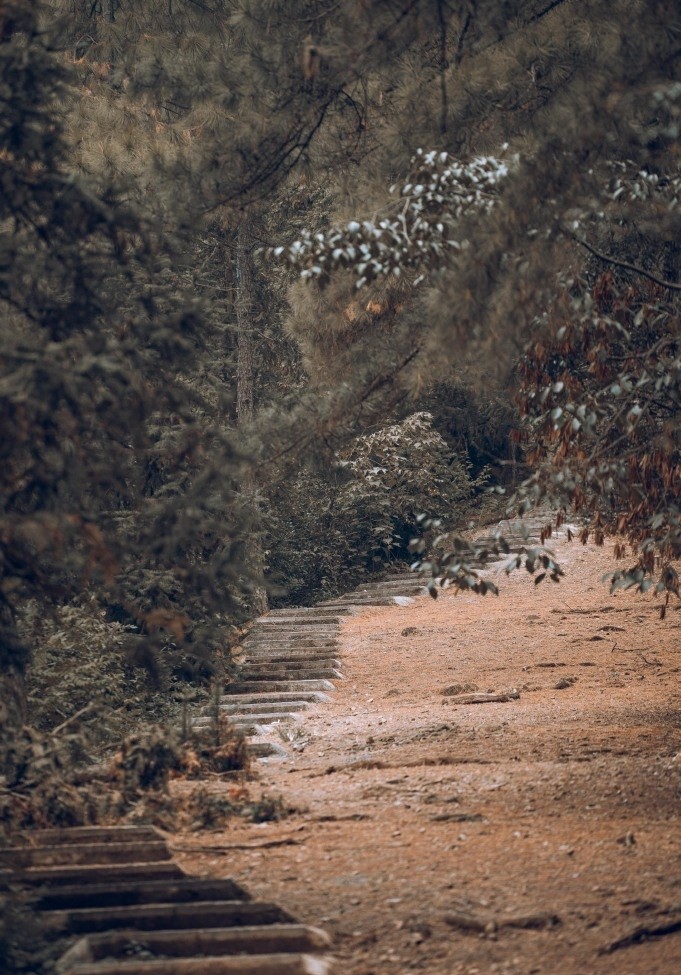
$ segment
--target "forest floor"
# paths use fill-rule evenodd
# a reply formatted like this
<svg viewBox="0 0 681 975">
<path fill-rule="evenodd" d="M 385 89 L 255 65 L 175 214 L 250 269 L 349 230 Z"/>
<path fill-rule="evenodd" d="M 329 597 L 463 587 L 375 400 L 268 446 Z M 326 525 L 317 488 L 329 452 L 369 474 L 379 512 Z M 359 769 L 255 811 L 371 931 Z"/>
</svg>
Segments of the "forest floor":
<svg viewBox="0 0 681 975">
<path fill-rule="evenodd" d="M 262 763 L 259 787 L 298 809 L 281 821 L 255 825 L 235 819 L 226 831 L 175 835 L 179 862 L 192 872 L 237 878 L 257 897 L 280 903 L 303 921 L 321 926 L 333 936 L 338 975 L 391 975 L 412 970 L 434 975 L 669 975 L 681 971 L 681 615 L 672 608 L 661 621 L 658 597 L 610 593 L 601 577 L 613 567 L 611 545 L 600 549 L 560 540 L 555 546 L 567 575 L 561 583 L 535 586 L 525 571 L 501 578 L 499 598 L 448 594 L 434 601 L 426 595 L 407 607 L 370 608 L 347 619 L 343 626 L 343 673 L 330 702 L 304 715 L 291 736 L 292 759 Z M 474 685 L 482 691 L 519 689 L 520 698 L 504 703 L 457 705 L 445 691 L 453 685 Z M 231 788 L 215 781 L 209 788 L 219 791 Z"/>
</svg>

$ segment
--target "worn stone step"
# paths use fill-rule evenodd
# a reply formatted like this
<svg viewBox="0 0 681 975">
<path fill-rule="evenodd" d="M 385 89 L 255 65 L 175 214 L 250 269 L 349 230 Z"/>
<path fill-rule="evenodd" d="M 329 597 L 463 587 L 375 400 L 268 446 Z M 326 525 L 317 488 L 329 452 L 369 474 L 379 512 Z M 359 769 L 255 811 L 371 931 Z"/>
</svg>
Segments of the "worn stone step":
<svg viewBox="0 0 681 975">
<path fill-rule="evenodd" d="M 308 925 L 289 923 L 290 924 L 251 925 L 235 928 L 198 929 L 187 931 L 162 931 L 145 933 L 143 941 L 144 948 L 152 954 L 168 960 L 193 956 L 213 957 L 281 953 L 320 952 L 329 950 L 330 940 L 324 932 Z M 108 932 L 84 936 L 61 958 L 60 967 L 61 972 L 76 971 L 75 966 L 116 959 L 127 963 L 135 960 L 130 949 L 140 942 L 129 932 Z"/>
<path fill-rule="evenodd" d="M 250 658 L 239 662 L 239 671 L 243 676 L 243 672 L 286 668 L 290 670 L 299 670 L 313 668 L 339 668 L 341 663 L 338 659 L 327 656 L 311 656 L 297 657 L 282 655 L 276 655 L 275 657 L 265 656 L 258 658 Z"/>
<path fill-rule="evenodd" d="M 308 954 L 292 953 L 288 954 L 274 953 L 270 954 L 177 959 L 160 961 L 134 960 L 85 964 L 61 971 L 59 975 L 327 975 L 330 971 L 330 961 Z"/>
<path fill-rule="evenodd" d="M 342 620 L 341 614 L 335 613 L 330 613 L 327 611 L 326 613 L 280 617 L 274 617 L 267 616 L 258 618 L 255 622 L 255 626 L 261 627 L 288 627 L 325 626 L 338 625 Z"/>
<path fill-rule="evenodd" d="M 291 700 L 291 701 L 279 703 L 275 702 L 265 701 L 254 703 L 247 703 L 232 705 L 220 705 L 220 712 L 228 716 L 235 715 L 248 715 L 255 716 L 262 714 L 289 713 L 293 711 L 302 711 L 307 710 L 310 706 L 308 702 L 300 700 Z M 204 716 L 213 719 L 209 713 L 204 712 Z"/>
<path fill-rule="evenodd" d="M 335 659 L 338 655 L 338 647 L 301 647 L 285 643 L 281 645 L 271 646 L 267 645 L 244 648 L 240 654 L 234 657 L 234 663 L 238 665 L 247 659 L 267 659 L 268 655 L 275 656 L 283 656 L 287 658 L 297 655 L 298 659 L 308 656 L 315 658 L 322 656 Z"/>
<path fill-rule="evenodd" d="M 253 669 L 246 667 L 242 668 L 239 674 L 240 680 L 247 682 L 289 680 L 300 681 L 325 679 L 329 680 L 336 679 L 343 679 L 342 673 L 334 668 L 326 668 L 320 667 L 300 669 L 289 668 L 282 666 L 275 668 L 269 668 L 265 670 Z"/>
<path fill-rule="evenodd" d="M 337 658 L 326 656 L 304 656 L 293 658 L 279 654 L 274 656 L 251 657 L 247 660 L 239 661 L 239 673 L 242 678 L 245 668 L 254 668 L 258 670 L 273 669 L 290 666 L 297 670 L 324 667 L 329 667 L 333 669 L 342 669 L 341 661 Z"/>
<path fill-rule="evenodd" d="M 16 871 L 13 875 L 13 880 L 20 886 L 43 886 L 51 889 L 58 886 L 91 884 L 96 885 L 153 880 L 176 880 L 185 876 L 179 866 L 174 861 L 111 864 L 99 864 L 88 866 L 66 866 L 31 868 Z"/>
<path fill-rule="evenodd" d="M 38 911 L 47 911 L 118 906 L 125 906 L 163 902 L 168 903 L 181 903 L 186 902 L 251 900 L 250 894 L 232 879 L 207 879 L 185 878 L 176 880 L 160 880 L 113 884 L 69 885 L 38 892 L 36 898 L 31 901 L 31 909 Z"/>
<path fill-rule="evenodd" d="M 288 631 L 281 631 L 274 629 L 260 629 L 249 634 L 240 646 L 247 646 L 253 643 L 285 643 L 294 642 L 302 646 L 313 645 L 336 645 L 340 638 L 340 631 L 318 633 L 307 629 Z"/>
<path fill-rule="evenodd" d="M 353 598 L 351 602 L 348 599 L 348 604 L 358 608 L 370 606 L 394 606 L 399 604 L 395 602 L 395 597 L 389 596 L 377 596 L 375 597 L 359 597 Z M 407 596 L 403 598 L 413 599 L 413 596 Z"/>
<path fill-rule="evenodd" d="M 363 600 L 392 599 L 396 597 L 409 597 L 413 598 L 424 594 L 426 588 L 424 584 L 423 586 L 399 589 L 392 591 L 380 591 L 365 593 L 355 593 L 339 598 L 340 605 L 356 605 Z"/>
<path fill-rule="evenodd" d="M 515 546 L 522 548 L 539 543 L 539 535 L 534 536 L 530 535 L 526 537 L 521 535 L 511 535 L 506 534 L 502 536 L 512 549 Z M 491 536 L 475 540 L 475 545 L 480 548 L 487 547 L 494 547 L 498 542 Z"/>
<path fill-rule="evenodd" d="M 125 928 L 137 931 L 172 930 L 199 928 L 226 927 L 236 925 L 258 925 L 293 921 L 291 915 L 277 905 L 270 903 L 235 900 L 231 901 L 203 901 L 199 903 L 161 903 L 76 909 L 43 912 L 41 916 L 46 931 L 53 935 L 65 933 L 77 934 Z"/>
<path fill-rule="evenodd" d="M 350 596 L 354 593 L 370 592 L 392 593 L 398 590 L 409 589 L 419 589 L 422 585 L 421 579 L 416 576 L 413 578 L 382 582 L 369 582 L 364 585 L 359 586 L 344 595 Z"/>
<path fill-rule="evenodd" d="M 252 740 L 247 743 L 247 751 L 255 758 L 261 759 L 265 758 L 288 758 L 289 754 L 283 746 L 275 742 L 268 740 Z"/>
<path fill-rule="evenodd" d="M 314 652 L 323 651 L 332 656 L 334 655 L 339 646 L 339 641 L 299 641 L 284 639 L 282 640 L 266 640 L 249 642 L 240 647 L 241 653 L 261 652 Z"/>
<path fill-rule="evenodd" d="M 308 648 L 304 650 L 298 650 L 288 651 L 277 648 L 273 649 L 252 650 L 236 659 L 238 663 L 259 663 L 269 661 L 275 662 L 294 661 L 314 661 L 324 660 L 333 661 L 335 665 L 339 665 L 339 661 L 328 648 Z"/>
<path fill-rule="evenodd" d="M 338 629 L 336 625 L 323 627 L 315 626 L 302 627 L 291 624 L 290 626 L 260 626 L 255 630 L 250 631 L 249 640 L 255 639 L 260 640 L 265 639 L 288 640 L 292 639 L 305 640 L 317 639 L 326 640 L 338 639 Z"/>
<path fill-rule="evenodd" d="M 320 603 L 312 606 L 294 607 L 289 607 L 270 610 L 267 617 L 284 618 L 288 616 L 295 616 L 313 614 L 325 615 L 330 612 Z M 263 619 L 264 617 L 260 617 L 257 619 Z"/>
<path fill-rule="evenodd" d="M 301 679 L 291 680 L 251 681 L 237 681 L 225 687 L 225 695 L 231 696 L 233 694 L 293 692 L 297 693 L 307 691 L 334 691 L 334 686 L 329 680 L 321 679 Z"/>
<path fill-rule="evenodd" d="M 246 734 L 259 734 L 262 732 L 257 730 L 258 726 L 263 726 L 280 721 L 290 723 L 299 720 L 299 713 L 291 711 L 281 712 L 263 712 L 259 714 L 235 714 L 229 716 L 230 724 Z M 194 721 L 193 727 L 197 728 L 210 727 L 213 719 L 209 717 L 200 717 Z"/>
<path fill-rule="evenodd" d="M 171 855 L 165 841 L 157 840 L 140 843 L 117 843 L 113 842 L 97 843 L 69 844 L 65 843 L 50 847 L 13 847 L 0 850 L 0 865 L 16 868 L 103 864 L 112 863 L 133 863 L 170 860 Z"/>
<path fill-rule="evenodd" d="M 253 736 L 261 736 L 266 734 L 266 725 L 262 725 L 258 724 L 256 719 L 251 718 L 246 721 L 235 721 L 234 726 L 247 739 Z M 198 718 L 194 726 L 198 728 L 209 727 L 209 724 L 204 721 L 204 719 Z"/>
<path fill-rule="evenodd" d="M 325 693 L 318 691 L 301 691 L 252 693 L 238 694 L 240 693 L 229 694 L 228 703 L 223 703 L 220 707 L 237 707 L 241 704 L 251 704 L 302 702 L 311 703 L 321 703 L 328 702 L 332 699 Z"/>
<path fill-rule="evenodd" d="M 339 645 L 339 635 L 331 636 L 327 634 L 316 634 L 308 638 L 300 636 L 299 631 L 279 631 L 275 633 L 257 633 L 240 647 L 240 651 L 249 651 L 253 649 L 270 649 L 301 650 L 326 648 L 332 650 Z"/>
<path fill-rule="evenodd" d="M 258 622 L 250 629 L 249 634 L 265 631 L 275 631 L 298 630 L 303 634 L 312 633 L 318 630 L 328 632 L 337 632 L 343 620 L 340 615 L 334 613 L 326 616 L 318 616 L 307 618 L 298 618 L 294 617 L 277 619 L 268 622 L 267 619 Z"/>
<path fill-rule="evenodd" d="M 36 846 L 51 846 L 109 842 L 122 843 L 162 840 L 161 834 L 155 827 L 146 825 L 130 825 L 126 826 L 97 826 L 71 827 L 64 829 L 45 829 L 33 830 L 26 834 L 27 845 Z"/>
</svg>

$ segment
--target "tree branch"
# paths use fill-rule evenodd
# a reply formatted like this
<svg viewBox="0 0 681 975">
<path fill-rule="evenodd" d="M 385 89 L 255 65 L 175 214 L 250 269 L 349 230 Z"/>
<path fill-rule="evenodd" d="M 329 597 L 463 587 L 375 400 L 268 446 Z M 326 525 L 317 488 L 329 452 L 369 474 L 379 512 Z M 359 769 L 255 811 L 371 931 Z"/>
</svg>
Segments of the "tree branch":
<svg viewBox="0 0 681 975">
<path fill-rule="evenodd" d="M 665 280 L 657 276 L 653 273 L 632 263 L 615 258 L 600 251 L 583 238 L 571 231 L 565 229 L 565 233 L 601 261 L 620 268 L 631 271 L 650 280 L 655 283 L 664 288 L 676 291 L 681 291 L 681 283 L 678 283 Z"/>
</svg>

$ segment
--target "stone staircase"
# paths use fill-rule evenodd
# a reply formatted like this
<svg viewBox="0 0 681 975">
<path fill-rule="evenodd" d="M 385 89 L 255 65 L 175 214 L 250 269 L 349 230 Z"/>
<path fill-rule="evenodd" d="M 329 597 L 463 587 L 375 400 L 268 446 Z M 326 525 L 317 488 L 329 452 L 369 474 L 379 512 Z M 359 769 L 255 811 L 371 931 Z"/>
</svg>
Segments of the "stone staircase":
<svg viewBox="0 0 681 975">
<path fill-rule="evenodd" d="M 276 609 L 256 620 L 241 649 L 236 679 L 225 685 L 219 711 L 248 737 L 251 754 L 256 758 L 286 757 L 288 753 L 283 743 L 295 736 L 295 727 L 308 709 L 328 701 L 336 681 L 343 680 L 340 637 L 340 627 L 345 616 L 369 606 L 407 605 L 413 597 L 427 593 L 426 585 L 405 567 L 404 571 L 378 581 L 365 582 L 351 592 L 311 607 Z M 517 519 L 501 521 L 494 530 L 502 533 L 515 553 L 540 543 L 542 531 L 556 519 L 549 510 L 539 509 L 521 521 Z M 194 722 L 195 726 L 209 725 L 215 718 L 214 708 L 207 708 Z M 476 538 L 476 544 L 493 546 L 494 532 Z M 491 553 L 481 561 L 481 569 L 500 558 Z"/>
<path fill-rule="evenodd" d="M 151 826 L 123 826 L 40 830 L 25 833 L 24 845 L 0 849 L 0 890 L 22 890 L 45 938 L 58 944 L 56 975 L 328 975 L 330 963 L 330 940 L 322 930 L 300 923 L 276 904 L 252 900 L 250 894 L 232 879 L 205 879 L 189 876 L 172 860 L 172 852 L 163 836 Z"/>
<path fill-rule="evenodd" d="M 305 711 L 328 700 L 336 681 L 343 680 L 342 663 L 339 655 L 341 622 L 345 616 L 367 606 L 399 605 L 426 590 L 416 577 L 405 572 L 390 576 L 381 581 L 364 583 L 352 592 L 312 607 L 277 609 L 256 620 L 242 648 L 236 679 L 225 686 L 219 710 L 236 727 L 249 737 L 249 750 L 257 758 L 285 757 L 288 753 L 283 744 L 285 726 L 294 727 Z M 214 708 L 207 708 L 194 722 L 195 726 L 209 725 L 214 719 Z"/>
<path fill-rule="evenodd" d="M 539 509 L 523 519 L 504 519 L 495 526 L 494 532 L 476 536 L 475 543 L 479 546 L 493 546 L 496 533 L 500 533 L 509 545 L 513 553 L 521 552 L 528 548 L 540 545 L 542 533 L 550 524 L 555 533 L 555 513 L 548 509 Z M 507 557 L 491 556 L 486 561 L 493 562 L 500 558 Z M 546 540 L 550 548 L 550 537 Z"/>
</svg>

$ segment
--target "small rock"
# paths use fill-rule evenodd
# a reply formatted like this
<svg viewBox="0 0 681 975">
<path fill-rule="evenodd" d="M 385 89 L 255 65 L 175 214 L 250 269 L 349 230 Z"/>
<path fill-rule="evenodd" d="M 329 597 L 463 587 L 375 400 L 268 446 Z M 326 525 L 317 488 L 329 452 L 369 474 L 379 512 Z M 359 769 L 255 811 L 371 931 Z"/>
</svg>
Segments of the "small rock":
<svg viewBox="0 0 681 975">
<path fill-rule="evenodd" d="M 406 637 L 419 634 L 419 629 L 413 626 L 405 627 L 401 632 L 402 636 Z"/>
</svg>

